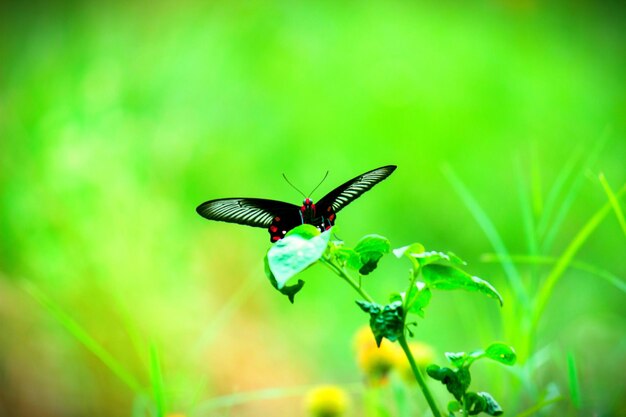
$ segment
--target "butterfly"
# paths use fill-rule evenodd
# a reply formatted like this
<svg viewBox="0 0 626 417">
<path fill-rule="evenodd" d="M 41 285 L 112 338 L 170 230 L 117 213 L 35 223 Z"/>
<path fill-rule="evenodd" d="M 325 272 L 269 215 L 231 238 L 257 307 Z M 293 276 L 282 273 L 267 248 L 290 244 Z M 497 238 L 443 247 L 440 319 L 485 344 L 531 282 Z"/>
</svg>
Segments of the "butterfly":
<svg viewBox="0 0 626 417">
<path fill-rule="evenodd" d="M 364 173 L 350 180 L 331 191 L 323 197 L 315 204 L 310 198 L 306 197 L 301 206 L 280 201 L 256 198 L 225 198 L 206 201 L 196 208 L 197 213 L 207 219 L 264 228 L 268 229 L 271 242 L 275 242 L 283 238 L 288 231 L 301 224 L 310 224 L 316 227 L 321 231 L 327 230 L 334 225 L 337 213 L 342 209 L 374 186 L 388 177 L 396 169 L 396 165 L 388 165 Z"/>
</svg>

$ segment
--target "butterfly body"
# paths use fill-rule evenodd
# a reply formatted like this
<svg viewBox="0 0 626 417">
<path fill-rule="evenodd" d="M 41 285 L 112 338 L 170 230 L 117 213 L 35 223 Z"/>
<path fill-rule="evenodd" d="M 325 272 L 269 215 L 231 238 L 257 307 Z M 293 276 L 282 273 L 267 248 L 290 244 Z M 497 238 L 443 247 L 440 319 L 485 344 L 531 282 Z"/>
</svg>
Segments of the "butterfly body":
<svg viewBox="0 0 626 417">
<path fill-rule="evenodd" d="M 268 230 L 270 233 L 270 240 L 274 242 L 281 239 L 289 230 L 301 224 L 310 224 L 316 227 L 322 232 L 329 229 L 334 223 L 336 216 L 334 212 L 329 205 L 325 211 L 319 213 L 315 204 L 307 197 L 299 209 L 299 219 L 292 215 L 286 218 L 282 218 L 279 216 L 275 216 Z"/>
<path fill-rule="evenodd" d="M 196 212 L 207 219 L 241 224 L 250 226 L 267 228 L 272 242 L 280 240 L 288 231 L 301 224 L 310 224 L 322 231 L 329 229 L 335 222 L 337 212 L 391 174 L 397 167 L 390 165 L 369 171 L 339 186 L 315 203 L 307 197 L 300 206 L 275 200 L 252 198 L 227 198 L 207 201 L 196 208 Z"/>
</svg>

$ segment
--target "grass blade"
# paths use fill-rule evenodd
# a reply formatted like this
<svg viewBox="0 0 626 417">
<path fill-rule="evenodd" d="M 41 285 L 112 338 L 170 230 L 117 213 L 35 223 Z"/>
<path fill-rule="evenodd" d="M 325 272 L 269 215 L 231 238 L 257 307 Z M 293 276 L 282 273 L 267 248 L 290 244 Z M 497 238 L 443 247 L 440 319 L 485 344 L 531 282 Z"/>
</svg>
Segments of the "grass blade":
<svg viewBox="0 0 626 417">
<path fill-rule="evenodd" d="M 61 307 L 32 283 L 28 281 L 23 281 L 22 286 L 25 291 L 47 310 L 49 314 L 53 317 L 78 341 L 93 354 L 114 374 L 133 391 L 138 394 L 143 392 L 142 387 L 132 374 L 117 361 L 113 357 L 105 348 L 89 335 L 86 330 L 67 314 L 63 311 Z"/>
<path fill-rule="evenodd" d="M 561 397 L 556 397 L 543 400 L 524 411 L 516 415 L 515 417 L 525 417 L 536 416 L 541 410 L 549 405 L 556 403 L 564 399 Z"/>
<path fill-rule="evenodd" d="M 194 345 L 193 350 L 194 354 L 198 356 L 204 353 L 208 345 L 212 342 L 214 338 L 233 315 L 249 298 L 260 284 L 266 282 L 258 278 L 258 274 L 252 272 L 245 281 L 240 285 L 236 291 L 213 317 Z"/>
<path fill-rule="evenodd" d="M 585 262 L 574 260 L 570 263 L 570 267 L 595 275 L 605 280 L 616 287 L 623 292 L 626 293 L 626 282 L 610 272 Z M 557 263 L 557 258 L 548 256 L 539 256 L 519 255 L 515 254 L 510 256 L 510 261 L 519 264 L 551 265 Z M 495 262 L 501 263 L 502 256 L 497 254 L 485 254 L 481 257 L 481 261 L 486 263 Z"/>
<path fill-rule="evenodd" d="M 559 197 L 567 181 L 572 175 L 579 159 L 581 155 L 580 149 L 575 150 L 571 156 L 563 166 L 559 172 L 555 181 L 546 199 L 543 212 L 538 223 L 538 236 L 545 236 L 548 228 Z"/>
<path fill-rule="evenodd" d="M 138 394 L 134 399 L 131 410 L 131 417 L 146 417 L 147 415 L 152 416 L 153 414 L 153 404 L 150 398 L 143 394 Z"/>
<path fill-rule="evenodd" d="M 487 237 L 496 252 L 505 255 L 502 265 L 507 277 L 510 286 L 517 300 L 524 306 L 528 306 L 528 297 L 520 276 L 518 271 L 512 262 L 506 260 L 508 257 L 508 251 L 502 239 L 493 223 L 474 198 L 469 190 L 458 177 L 450 167 L 446 165 L 442 169 L 444 174 L 452 185 L 472 214 Z"/>
<path fill-rule="evenodd" d="M 151 342 L 150 349 L 150 376 L 152 389 L 158 417 L 164 417 L 166 414 L 166 401 L 164 389 L 163 377 L 159 358 L 158 351 L 155 344 Z"/>
<path fill-rule="evenodd" d="M 556 216 L 552 222 L 551 226 L 548 230 L 543 243 L 543 253 L 549 252 L 556 237 L 557 233 L 575 200 L 582 186 L 585 177 L 582 173 L 583 169 L 582 172 L 575 176 L 568 191 L 562 201 L 562 203 L 557 212 Z M 589 154 L 584 163 L 584 166 L 588 167 L 594 164 L 598 158 L 606 139 L 600 139 Z"/>
<path fill-rule="evenodd" d="M 534 255 L 538 255 L 538 249 L 537 238 L 535 228 L 532 203 L 530 198 L 526 189 L 527 188 L 523 178 L 521 163 L 518 159 L 516 164 L 517 172 L 517 178 L 518 192 L 520 200 L 524 228 L 529 254 Z"/>
<path fill-rule="evenodd" d="M 535 217 L 538 217 L 543 210 L 544 204 L 542 194 L 542 182 L 539 158 L 537 155 L 536 147 L 537 145 L 536 141 L 531 141 L 531 156 L 530 160 L 531 180 L 531 196 L 533 213 Z"/>
<path fill-rule="evenodd" d="M 581 403 L 580 386 L 578 376 L 578 372 L 576 363 L 574 355 L 572 352 L 569 352 L 567 357 L 568 373 L 568 378 L 570 394 L 573 405 L 577 409 L 581 409 Z"/>
<path fill-rule="evenodd" d="M 244 392 L 238 392 L 205 400 L 194 409 L 193 415 L 196 416 L 208 415 L 209 411 L 220 409 L 229 409 L 242 404 L 279 398 L 285 398 L 305 395 L 309 391 L 319 385 L 307 385 L 305 386 L 298 386 L 270 388 Z M 358 383 L 342 385 L 348 392 L 363 392 L 362 384 Z"/>
<path fill-rule="evenodd" d="M 535 329 L 556 284 L 572 261 L 574 256 L 592 233 L 611 210 L 611 205 L 608 201 L 603 207 L 596 212 L 577 234 L 560 257 L 546 279 L 537 297 L 531 325 L 531 329 Z M 626 185 L 618 192 L 617 196 L 621 196 L 626 190 Z"/>
<path fill-rule="evenodd" d="M 599 174 L 599 179 L 608 198 L 611 204 L 624 234 L 626 237 L 626 221 L 623 213 L 619 204 L 618 199 L 612 190 L 605 177 L 603 173 Z"/>
</svg>

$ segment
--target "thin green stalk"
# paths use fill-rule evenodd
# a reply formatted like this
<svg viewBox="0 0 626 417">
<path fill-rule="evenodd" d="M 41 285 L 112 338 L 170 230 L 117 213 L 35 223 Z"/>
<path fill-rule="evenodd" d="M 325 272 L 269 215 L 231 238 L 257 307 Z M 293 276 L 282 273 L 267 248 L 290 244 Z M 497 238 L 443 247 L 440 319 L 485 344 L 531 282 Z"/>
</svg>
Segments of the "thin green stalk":
<svg viewBox="0 0 626 417">
<path fill-rule="evenodd" d="M 599 174 L 599 179 L 608 198 L 612 206 L 619 223 L 624 234 L 626 237 L 626 221 L 622 210 L 619 204 L 618 199 L 608 183 L 603 173 Z"/>
<path fill-rule="evenodd" d="M 533 215 L 536 217 L 542 212 L 544 205 L 542 194 L 542 182 L 539 158 L 537 154 L 537 145 L 536 141 L 532 141 L 530 151 L 531 151 L 530 166 L 531 177 L 530 186 Z"/>
<path fill-rule="evenodd" d="M 520 160 L 516 159 L 517 183 L 525 235 L 528 253 L 532 255 L 537 255 L 539 252 L 538 247 L 539 249 L 538 237 L 536 229 L 535 217 L 531 200 L 531 191 L 527 191 L 527 185 L 524 179 L 523 172 Z M 537 268 L 533 266 L 529 271 L 531 279 L 527 281 L 527 291 L 533 294 L 536 290 L 536 286 L 539 281 Z"/>
<path fill-rule="evenodd" d="M 557 233 L 565 219 L 578 194 L 583 185 L 585 176 L 581 174 L 584 169 L 574 176 L 567 192 L 560 201 L 561 203 L 554 219 L 550 222 L 550 226 L 545 235 L 542 248 L 544 253 L 549 252 L 556 237 Z M 606 140 L 606 135 L 596 142 L 596 143 L 585 159 L 584 163 L 584 167 L 591 167 L 597 160 Z"/>
<path fill-rule="evenodd" d="M 508 256 L 508 250 L 496 227 L 466 186 L 456 174 L 449 166 L 445 165 L 442 169 L 444 174 L 453 187 L 472 214 L 490 242 L 496 252 Z M 523 311 L 527 311 L 530 303 L 527 292 L 519 272 L 511 262 L 503 262 L 502 266 L 505 272 L 510 286 L 518 303 L 521 304 Z"/>
<path fill-rule="evenodd" d="M 403 335 L 398 341 L 408 359 L 413 372 L 418 383 L 433 413 L 434 417 L 442 417 L 433 398 L 429 390 L 408 346 L 405 336 Z M 322 263 L 323 263 L 355 289 L 361 296 L 369 302 L 373 303 L 374 299 L 366 292 L 341 268 L 332 262 L 332 260 L 328 257 L 321 257 Z M 418 274 L 415 274 L 410 285 L 414 285 L 416 279 Z"/>
<path fill-rule="evenodd" d="M 579 148 L 573 151 L 567 161 L 563 165 L 549 191 L 537 226 L 537 232 L 540 237 L 545 237 L 549 227 L 560 196 L 568 179 L 572 175 L 581 156 L 581 149 Z"/>
<path fill-rule="evenodd" d="M 563 400 L 563 397 L 556 397 L 544 400 L 534 405 L 522 412 L 516 415 L 515 417 L 528 417 L 535 416 L 543 408 L 551 404 L 553 404 Z"/>
<path fill-rule="evenodd" d="M 150 349 L 150 376 L 154 399 L 156 405 L 157 417 L 164 417 L 166 413 L 166 403 L 164 389 L 163 377 L 158 352 L 155 344 L 151 342 Z"/>
<path fill-rule="evenodd" d="M 554 287 L 572 261 L 575 255 L 583 244 L 606 216 L 611 209 L 611 203 L 607 202 L 604 206 L 595 213 L 573 239 L 560 257 L 548 276 L 538 295 L 534 310 L 529 334 L 534 334 L 542 314 L 552 293 Z M 616 195 L 621 196 L 626 190 L 626 185 Z"/>
<path fill-rule="evenodd" d="M 303 385 L 297 386 L 270 388 L 251 391 L 238 392 L 222 396 L 214 397 L 204 401 L 193 410 L 193 415 L 198 416 L 205 415 L 210 411 L 221 409 L 230 409 L 242 404 L 248 404 L 254 402 L 280 398 L 302 396 L 318 385 Z M 342 385 L 348 392 L 360 392 L 362 384 L 358 383 Z"/>
<path fill-rule="evenodd" d="M 47 310 L 69 333 L 94 355 L 112 372 L 124 383 L 136 393 L 140 394 L 144 392 L 140 384 L 131 373 L 118 362 L 103 346 L 90 336 L 84 328 L 79 325 L 76 321 L 63 311 L 61 307 L 50 298 L 31 282 L 27 281 L 23 281 L 22 285 L 25 291 Z"/>
<path fill-rule="evenodd" d="M 427 402 L 432 411 L 434 417 L 441 417 L 441 415 L 433 397 L 417 365 L 408 345 L 406 338 L 403 334 L 398 340 L 398 342 L 403 350 L 408 360 L 414 375 Z"/>
<path fill-rule="evenodd" d="M 573 352 L 570 351 L 567 356 L 568 376 L 570 395 L 572 402 L 576 409 L 580 409 L 582 404 L 581 395 L 580 384 L 578 376 L 578 371 L 575 357 Z"/>
<path fill-rule="evenodd" d="M 403 320 L 406 321 L 406 317 L 415 299 L 419 295 L 416 293 L 411 300 L 407 297 L 411 294 L 411 291 L 416 284 L 417 279 L 421 273 L 421 266 L 417 266 L 417 271 L 413 271 L 413 275 L 412 276 L 408 287 L 405 293 L 406 295 L 404 302 L 403 308 L 404 314 Z"/>
<path fill-rule="evenodd" d="M 343 279 L 359 293 L 361 297 L 362 297 L 370 303 L 374 303 L 374 299 L 356 282 L 341 268 L 333 263 L 328 257 L 322 257 L 321 262 L 338 275 Z"/>
<path fill-rule="evenodd" d="M 538 245 L 537 241 L 535 219 L 534 219 L 532 202 L 527 191 L 527 185 L 524 180 L 522 170 L 521 163 L 518 158 L 516 166 L 518 192 L 522 211 L 522 217 L 527 244 L 529 253 L 532 255 L 538 254 Z"/>
<path fill-rule="evenodd" d="M 204 330 L 193 347 L 193 353 L 197 356 L 203 355 L 207 347 L 220 333 L 222 327 L 225 326 L 232 317 L 251 296 L 262 281 L 257 279 L 256 275 L 250 274 L 248 278 L 239 286 L 233 295 L 229 297 L 227 301 L 223 303 L 220 309 L 211 319 L 210 323 L 206 326 Z"/>
<path fill-rule="evenodd" d="M 574 260 L 568 265 L 572 268 L 592 274 L 605 280 L 609 283 L 613 285 L 621 291 L 626 293 L 626 282 L 610 272 L 583 261 Z M 510 256 L 510 260 L 517 264 L 551 265 L 556 263 L 558 259 L 550 256 L 534 256 L 514 254 Z M 489 253 L 481 256 L 481 261 L 487 263 L 493 262 L 497 263 L 501 262 L 501 256 L 497 254 Z"/>
</svg>

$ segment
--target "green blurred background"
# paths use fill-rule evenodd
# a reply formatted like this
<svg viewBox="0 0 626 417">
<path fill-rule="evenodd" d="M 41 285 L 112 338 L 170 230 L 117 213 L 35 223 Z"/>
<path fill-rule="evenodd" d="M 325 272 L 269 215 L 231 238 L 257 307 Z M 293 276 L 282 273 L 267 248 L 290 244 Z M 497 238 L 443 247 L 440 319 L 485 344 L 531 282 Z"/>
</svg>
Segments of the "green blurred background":
<svg viewBox="0 0 626 417">
<path fill-rule="evenodd" d="M 302 198 L 280 177 L 283 172 L 302 190 L 312 189 L 328 169 L 331 175 L 313 196 L 314 200 L 349 178 L 384 164 L 398 164 L 397 172 L 338 215 L 341 238 L 351 245 L 367 232 L 386 235 L 396 247 L 419 241 L 429 249 L 452 250 L 470 263 L 469 270 L 493 283 L 506 297 L 503 311 L 491 300 L 464 293 L 437 293 L 416 336 L 434 347 L 443 365 L 443 352 L 477 349 L 499 339 L 516 347 L 516 330 L 521 323 L 503 266 L 480 257 L 495 250 L 452 178 L 459 179 L 486 213 L 510 254 L 534 254 L 558 259 L 590 218 L 609 201 L 597 176 L 602 172 L 615 193 L 626 181 L 626 15 L 620 2 L 545 3 L 529 0 L 479 2 L 471 6 L 449 2 L 187 2 L 56 3 L 2 3 L 0 19 L 0 416 L 141 416 L 151 407 L 149 345 L 160 357 L 167 410 L 191 416 L 304 416 L 299 388 L 322 383 L 352 384 L 361 382 L 352 347 L 354 334 L 368 319 L 354 304 L 357 294 L 321 266 L 304 272 L 305 286 L 292 306 L 264 277 L 262 259 L 269 245 L 267 231 L 201 219 L 193 209 L 204 200 L 222 197 L 262 197 L 298 203 Z M 626 240 L 614 211 L 607 214 L 574 256 L 596 271 L 568 268 L 555 287 L 541 320 L 531 349 L 514 371 L 486 364 L 475 378 L 476 388 L 491 391 L 509 415 L 517 415 L 552 394 L 562 398 L 546 414 L 626 415 L 623 381 L 626 358 L 624 285 Z M 389 258 L 363 283 L 380 302 L 405 285 L 407 264 Z M 76 338 L 80 332 L 67 323 L 76 323 L 147 391 L 133 389 Z M 515 265 L 532 296 L 551 269 L 548 265 Z M 277 387 L 277 398 L 223 405 L 217 399 L 236 393 L 257 392 Z M 352 415 L 361 413 L 357 388 Z M 538 249 L 527 243 L 536 231 Z"/>
</svg>

